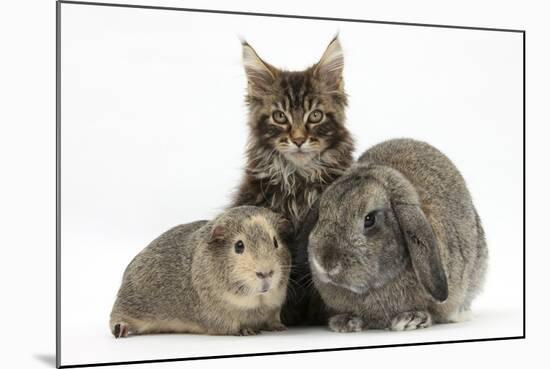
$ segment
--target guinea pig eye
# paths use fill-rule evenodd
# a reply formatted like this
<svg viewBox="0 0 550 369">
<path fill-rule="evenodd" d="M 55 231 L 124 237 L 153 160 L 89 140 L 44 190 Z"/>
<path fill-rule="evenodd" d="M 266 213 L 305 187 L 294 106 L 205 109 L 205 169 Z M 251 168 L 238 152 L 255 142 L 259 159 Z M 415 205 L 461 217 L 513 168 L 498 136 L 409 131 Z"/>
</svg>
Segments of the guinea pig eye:
<svg viewBox="0 0 550 369">
<path fill-rule="evenodd" d="M 284 124 L 287 123 L 287 118 L 284 112 L 278 110 L 274 112 L 273 111 L 272 117 L 275 122 L 280 124 Z"/>
<path fill-rule="evenodd" d="M 278 242 L 276 238 L 274 236 L 273 240 L 274 246 L 276 248 L 278 248 Z"/>
<path fill-rule="evenodd" d="M 376 217 L 374 212 L 370 212 L 365 216 L 364 223 L 364 228 L 366 229 L 371 227 L 375 224 L 376 220 Z"/>
<path fill-rule="evenodd" d="M 235 252 L 238 254 L 242 254 L 244 251 L 244 247 L 245 249 L 244 243 L 240 240 L 236 242 L 234 246 Z"/>
<path fill-rule="evenodd" d="M 308 118 L 308 122 L 311 123 L 318 123 L 322 120 L 324 115 L 322 111 L 318 110 L 315 110 L 309 114 Z"/>
</svg>

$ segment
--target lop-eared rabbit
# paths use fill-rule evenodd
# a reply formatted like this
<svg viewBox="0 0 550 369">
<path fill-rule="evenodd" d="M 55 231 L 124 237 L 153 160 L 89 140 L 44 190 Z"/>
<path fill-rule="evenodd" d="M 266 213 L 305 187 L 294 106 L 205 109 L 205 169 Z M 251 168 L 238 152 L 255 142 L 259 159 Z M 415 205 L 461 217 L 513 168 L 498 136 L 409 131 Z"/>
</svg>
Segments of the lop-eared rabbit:
<svg viewBox="0 0 550 369">
<path fill-rule="evenodd" d="M 307 217 L 311 231 L 307 250 L 314 283 L 330 312 L 329 327 L 335 332 L 351 332 L 373 329 L 409 330 L 428 327 L 434 323 L 457 322 L 467 318 L 472 300 L 479 292 L 486 272 L 488 253 L 481 223 L 463 178 L 451 161 L 442 153 L 428 144 L 409 139 L 396 139 L 381 143 L 367 150 L 347 173 L 331 185 L 323 194 L 316 209 Z"/>
</svg>

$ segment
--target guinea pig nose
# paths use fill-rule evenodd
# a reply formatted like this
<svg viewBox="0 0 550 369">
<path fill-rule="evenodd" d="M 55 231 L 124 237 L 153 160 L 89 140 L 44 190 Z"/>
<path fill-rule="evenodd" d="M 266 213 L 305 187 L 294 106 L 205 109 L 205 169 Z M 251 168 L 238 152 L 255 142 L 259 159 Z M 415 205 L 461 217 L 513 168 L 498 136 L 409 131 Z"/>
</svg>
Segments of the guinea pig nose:
<svg viewBox="0 0 550 369">
<path fill-rule="evenodd" d="M 266 279 L 261 279 L 261 285 L 260 292 L 264 293 L 268 291 L 269 291 L 271 283 L 270 284 L 270 280 Z"/>
<path fill-rule="evenodd" d="M 273 274 L 273 270 L 272 270 L 268 272 L 256 272 L 257 277 L 261 279 L 264 279 L 272 276 Z"/>
</svg>

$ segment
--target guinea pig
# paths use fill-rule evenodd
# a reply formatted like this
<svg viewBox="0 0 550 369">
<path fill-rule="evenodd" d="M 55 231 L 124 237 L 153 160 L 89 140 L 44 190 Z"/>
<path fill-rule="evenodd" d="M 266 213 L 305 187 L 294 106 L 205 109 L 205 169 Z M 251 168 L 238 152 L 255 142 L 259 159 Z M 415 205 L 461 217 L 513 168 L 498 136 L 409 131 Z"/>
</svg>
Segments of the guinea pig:
<svg viewBox="0 0 550 369">
<path fill-rule="evenodd" d="M 463 178 L 453 163 L 443 154 L 429 144 L 409 139 L 394 139 L 379 144 L 367 150 L 349 170 L 323 193 L 319 202 L 317 220 L 309 237 L 307 249 L 314 284 L 331 313 L 328 323 L 331 330 L 339 332 L 353 332 L 369 329 L 409 330 L 428 327 L 435 323 L 457 322 L 468 318 L 472 300 L 480 291 L 487 269 L 488 252 L 482 225 Z"/>
<path fill-rule="evenodd" d="M 285 300 L 291 263 L 290 253 L 278 234 L 286 228 L 288 223 L 278 215 L 268 209 L 250 206 L 244 206 L 229 209 L 211 221 L 202 221 L 176 226 L 153 241 L 133 259 L 126 269 L 110 318 L 110 330 L 115 337 L 125 337 L 129 334 L 164 333 L 187 333 L 221 335 L 254 335 L 262 330 L 278 331 L 287 329 L 280 321 L 281 307 Z"/>
</svg>

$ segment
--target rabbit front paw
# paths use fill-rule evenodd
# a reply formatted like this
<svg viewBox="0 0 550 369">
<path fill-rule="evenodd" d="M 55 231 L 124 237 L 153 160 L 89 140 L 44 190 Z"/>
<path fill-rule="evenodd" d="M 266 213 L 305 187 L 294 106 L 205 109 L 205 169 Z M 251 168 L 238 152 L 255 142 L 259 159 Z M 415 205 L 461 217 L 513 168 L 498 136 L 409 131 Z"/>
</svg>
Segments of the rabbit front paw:
<svg viewBox="0 0 550 369">
<path fill-rule="evenodd" d="M 392 319 L 390 330 L 395 331 L 404 331 L 413 330 L 421 328 L 426 328 L 432 326 L 432 318 L 429 312 L 422 311 L 412 311 L 408 312 L 400 313 Z"/>
<path fill-rule="evenodd" d="M 358 332 L 362 331 L 365 324 L 362 318 L 348 313 L 344 313 L 333 316 L 329 319 L 329 327 L 332 331 L 341 333 Z"/>
</svg>

